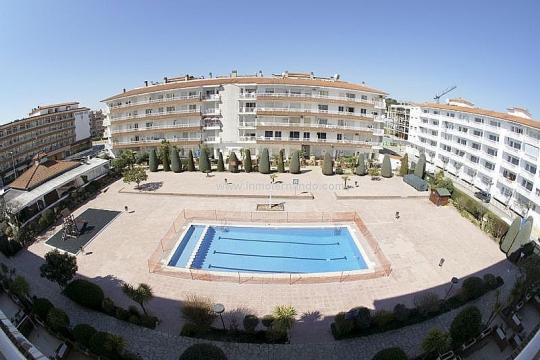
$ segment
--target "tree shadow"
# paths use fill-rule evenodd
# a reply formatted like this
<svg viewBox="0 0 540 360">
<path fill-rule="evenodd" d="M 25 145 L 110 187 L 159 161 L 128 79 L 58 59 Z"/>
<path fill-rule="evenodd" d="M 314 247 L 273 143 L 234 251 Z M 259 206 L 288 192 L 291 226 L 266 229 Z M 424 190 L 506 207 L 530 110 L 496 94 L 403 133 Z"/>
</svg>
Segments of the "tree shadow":
<svg viewBox="0 0 540 360">
<path fill-rule="evenodd" d="M 152 182 L 143 184 L 139 186 L 138 190 L 143 191 L 155 191 L 159 189 L 163 186 L 163 182 L 161 181 L 159 182 Z"/>
</svg>

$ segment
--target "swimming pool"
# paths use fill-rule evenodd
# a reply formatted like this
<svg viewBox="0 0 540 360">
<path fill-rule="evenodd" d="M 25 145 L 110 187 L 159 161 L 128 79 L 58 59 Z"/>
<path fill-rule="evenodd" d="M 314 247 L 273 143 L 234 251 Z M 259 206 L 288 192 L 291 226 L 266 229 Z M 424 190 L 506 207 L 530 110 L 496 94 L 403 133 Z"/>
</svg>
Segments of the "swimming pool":
<svg viewBox="0 0 540 360">
<path fill-rule="evenodd" d="M 299 274 L 304 273 L 326 273 L 369 269 L 369 262 L 355 236 L 353 228 L 345 225 L 337 226 L 314 226 L 310 227 L 282 226 L 251 226 L 191 224 L 186 229 L 167 263 L 171 267 L 226 272 Z"/>
</svg>

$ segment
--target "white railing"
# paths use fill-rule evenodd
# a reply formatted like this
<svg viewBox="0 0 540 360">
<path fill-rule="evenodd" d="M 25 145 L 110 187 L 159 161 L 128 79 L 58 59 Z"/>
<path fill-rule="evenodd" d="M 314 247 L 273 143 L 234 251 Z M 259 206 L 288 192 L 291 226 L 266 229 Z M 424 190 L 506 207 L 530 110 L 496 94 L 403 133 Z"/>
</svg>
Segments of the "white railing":
<svg viewBox="0 0 540 360">
<path fill-rule="evenodd" d="M 330 100 L 346 102 L 350 102 L 370 104 L 379 107 L 385 107 L 384 101 L 380 101 L 371 99 L 354 98 L 342 96 L 324 96 L 316 94 L 288 93 L 263 93 L 259 92 L 261 93 L 256 93 L 256 98 L 272 97 L 270 98 L 281 97 L 296 98 L 305 99 L 326 100 Z"/>
<path fill-rule="evenodd" d="M 256 113 L 257 109 L 253 107 L 241 107 L 239 110 L 240 113 L 247 113 L 254 114 Z"/>
<path fill-rule="evenodd" d="M 329 143 L 359 145 L 365 145 L 369 146 L 380 145 L 380 142 L 374 142 L 366 140 L 348 140 L 344 139 L 340 140 L 334 139 L 329 139 L 307 138 L 302 138 L 280 137 L 267 137 L 261 136 L 256 138 L 257 140 L 266 141 L 291 141 L 321 143 Z"/>
<path fill-rule="evenodd" d="M 201 111 L 202 115 L 221 115 L 220 110 L 216 108 L 212 109 L 204 109 Z"/>
<path fill-rule="evenodd" d="M 217 101 L 221 98 L 219 94 L 210 94 L 212 95 L 208 95 L 202 96 L 202 100 L 209 101 Z"/>
<path fill-rule="evenodd" d="M 140 127 L 136 128 L 118 129 L 114 129 L 112 130 L 112 134 L 126 133 L 130 132 L 147 131 L 149 131 L 167 129 L 180 129 L 187 128 L 196 127 L 200 128 L 201 126 L 200 122 L 198 123 L 193 123 L 168 125 L 160 126 Z"/>
<path fill-rule="evenodd" d="M 375 119 L 380 116 L 375 116 L 372 114 L 368 114 L 345 112 L 325 110 L 306 109 L 292 108 L 268 108 L 261 107 L 257 108 L 257 112 L 291 112 L 313 114 L 333 115 L 346 116 L 350 116 L 368 118 L 373 118 Z M 381 121 L 384 121 L 384 117 L 382 117 Z"/>
<path fill-rule="evenodd" d="M 182 114 L 191 114 L 200 116 L 200 109 L 192 110 L 188 109 L 186 110 L 181 110 L 162 112 L 143 113 L 143 114 L 119 116 L 120 117 L 111 117 L 112 122 L 133 119 L 152 117 L 164 116 Z"/>
<path fill-rule="evenodd" d="M 272 127 L 301 127 L 318 128 L 336 130 L 351 130 L 365 132 L 371 132 L 374 130 L 373 127 L 348 126 L 344 125 L 328 124 L 303 123 L 295 123 L 273 122 L 267 122 L 259 121 L 253 124 L 257 126 Z"/>
<path fill-rule="evenodd" d="M 382 136 L 384 135 L 384 131 L 385 130 L 376 128 L 374 129 L 373 130 L 373 135 Z"/>
<path fill-rule="evenodd" d="M 241 93 L 239 96 L 240 98 L 245 99 L 255 99 L 257 95 L 255 94 L 257 93 Z"/>
<path fill-rule="evenodd" d="M 205 138 L 205 142 L 210 143 L 221 143 L 221 137 L 211 136 L 209 136 Z"/>
<path fill-rule="evenodd" d="M 171 102 L 183 100 L 200 100 L 202 97 L 198 94 L 196 95 L 168 97 L 155 99 L 151 99 L 138 101 L 129 102 L 128 104 L 124 104 L 108 106 L 112 109 L 116 109 L 129 107 L 139 105 Z"/>
<path fill-rule="evenodd" d="M 181 142 L 200 142 L 201 138 L 200 137 L 194 138 L 180 138 L 176 137 L 178 138 L 173 138 L 151 139 L 134 140 L 124 141 L 113 141 L 113 146 L 124 145 L 128 145 L 149 144 L 158 144 L 164 141 L 167 141 L 172 143 Z"/>
<path fill-rule="evenodd" d="M 258 125 L 254 122 L 250 122 L 246 123 L 239 123 L 239 128 L 254 128 Z"/>
<path fill-rule="evenodd" d="M 243 142 L 255 142 L 256 140 L 256 136 L 240 136 L 240 141 Z"/>
</svg>

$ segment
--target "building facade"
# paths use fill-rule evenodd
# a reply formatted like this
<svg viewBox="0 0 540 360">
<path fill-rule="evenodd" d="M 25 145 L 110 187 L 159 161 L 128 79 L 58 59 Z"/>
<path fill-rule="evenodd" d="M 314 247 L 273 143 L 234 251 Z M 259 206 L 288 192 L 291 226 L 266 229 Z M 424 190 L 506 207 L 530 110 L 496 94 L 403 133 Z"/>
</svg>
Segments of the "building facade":
<svg viewBox="0 0 540 360">
<path fill-rule="evenodd" d="M 164 82 L 150 85 L 146 82 L 144 87 L 122 92 L 105 100 L 109 113 L 105 121 L 105 135 L 114 154 L 125 148 L 143 152 L 158 145 L 165 139 L 182 150 L 197 149 L 204 143 L 215 157 L 220 150 L 225 154 L 242 149 L 249 149 L 255 155 L 263 148 L 268 148 L 272 155 L 284 148 L 286 155 L 295 150 L 301 150 L 305 156 L 312 155 L 319 156 L 330 150 L 334 155 L 362 152 L 377 152 L 381 147 L 385 109 L 384 98 L 386 93 L 363 85 L 340 81 L 338 75 L 330 78 L 316 77 L 308 73 L 285 73 L 266 77 L 261 74 L 244 76 L 232 71 L 231 75 L 204 79 L 188 76 L 170 79 L 166 78 Z"/>
<path fill-rule="evenodd" d="M 492 198 L 522 215 L 532 215 L 538 224 L 540 220 L 540 179 L 538 169 L 540 165 L 540 122 L 532 119 L 527 110 L 515 107 L 508 109 L 507 113 L 498 112 L 476 108 L 472 103 L 463 99 L 452 99 L 446 104 L 422 104 L 410 106 L 409 151 L 411 156 L 418 156 L 420 152 L 424 152 L 430 167 L 443 169 L 479 189 L 487 191 L 491 194 Z"/>
<path fill-rule="evenodd" d="M 392 140 L 398 142 L 405 142 L 408 140 L 409 130 L 409 125 L 411 113 L 411 108 L 413 108 L 410 104 L 406 103 L 401 104 L 393 104 L 389 106 L 387 113 L 387 118 L 385 128 L 385 135 L 389 137 Z"/>
<path fill-rule="evenodd" d="M 91 138 L 94 139 L 100 139 L 103 137 L 105 128 L 103 124 L 103 122 L 105 118 L 105 116 L 102 110 L 95 110 L 89 112 L 90 130 Z"/>
<path fill-rule="evenodd" d="M 61 159 L 76 152 L 86 149 L 91 146 L 90 137 L 89 108 L 79 107 L 79 102 L 71 102 L 59 104 L 42 106 L 32 109 L 28 117 L 5 124 L 0 126 L 0 174 L 4 183 L 11 181 L 32 164 L 32 158 L 39 152 L 46 152 L 51 159 Z"/>
</svg>

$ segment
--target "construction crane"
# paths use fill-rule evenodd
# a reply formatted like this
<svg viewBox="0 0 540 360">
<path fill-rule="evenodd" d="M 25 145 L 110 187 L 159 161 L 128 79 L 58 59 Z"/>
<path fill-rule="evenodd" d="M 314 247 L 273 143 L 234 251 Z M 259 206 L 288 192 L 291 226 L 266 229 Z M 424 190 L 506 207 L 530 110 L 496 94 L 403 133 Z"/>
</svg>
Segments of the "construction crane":
<svg viewBox="0 0 540 360">
<path fill-rule="evenodd" d="M 445 95 L 454 90 L 458 87 L 457 86 L 453 86 L 448 88 L 439 94 L 435 95 L 434 100 L 438 103 L 440 102 L 440 98 Z"/>
</svg>

